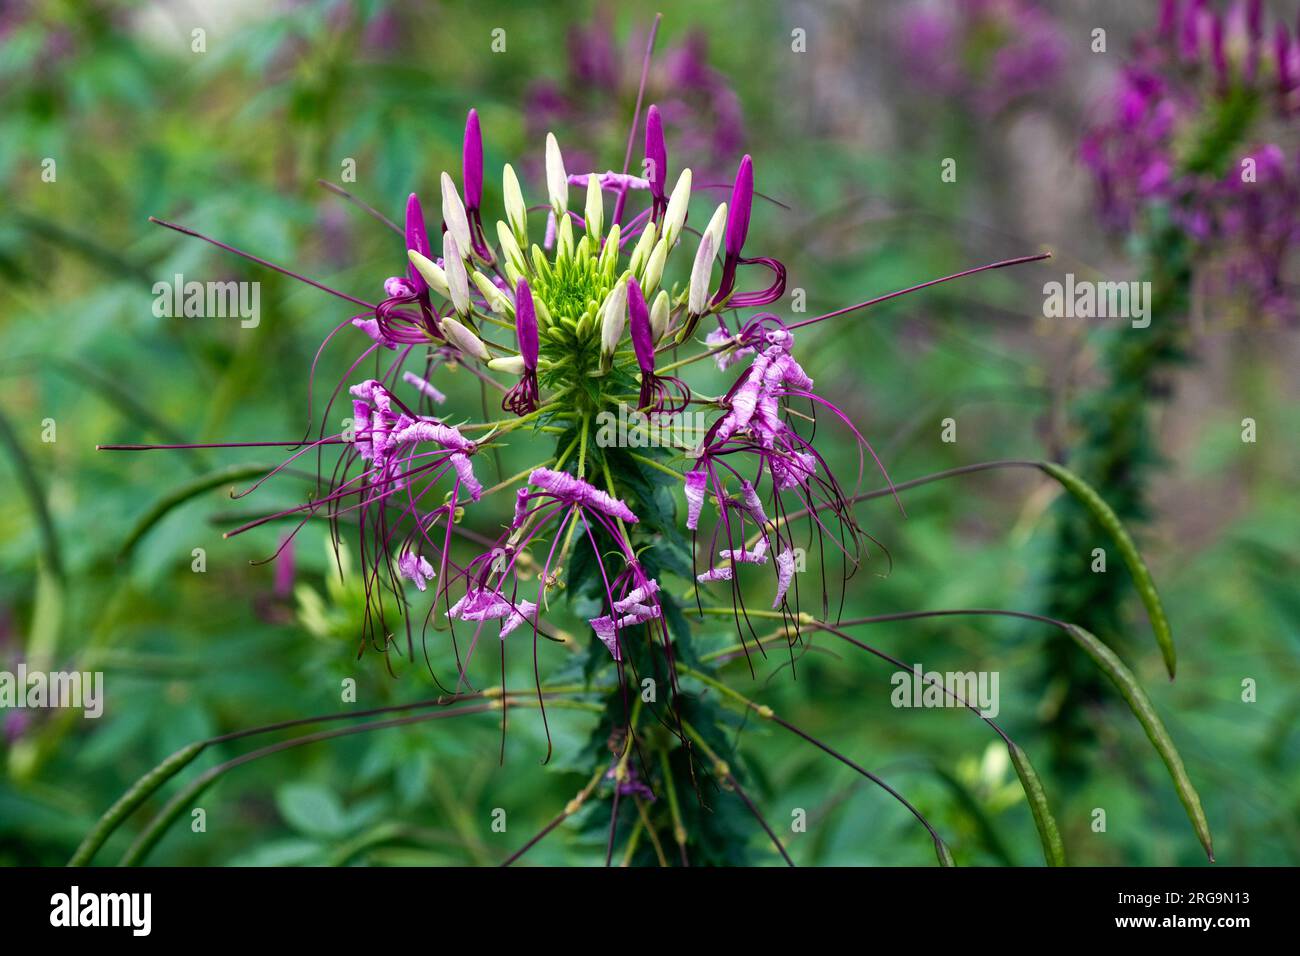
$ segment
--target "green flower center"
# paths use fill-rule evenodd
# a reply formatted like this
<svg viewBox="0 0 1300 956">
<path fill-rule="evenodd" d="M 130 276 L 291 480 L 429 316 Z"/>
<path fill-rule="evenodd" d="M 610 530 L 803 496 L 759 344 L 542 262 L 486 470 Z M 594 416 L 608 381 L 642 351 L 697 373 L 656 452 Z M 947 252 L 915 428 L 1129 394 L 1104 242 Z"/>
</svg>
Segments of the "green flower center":
<svg viewBox="0 0 1300 956">
<path fill-rule="evenodd" d="M 585 261 L 577 258 L 559 260 L 553 263 L 551 274 L 542 276 L 533 294 L 540 296 L 555 321 L 565 320 L 576 323 L 589 315 L 594 319 L 595 313 L 613 286 L 612 278 L 603 274 L 594 258 L 587 257 Z"/>
</svg>

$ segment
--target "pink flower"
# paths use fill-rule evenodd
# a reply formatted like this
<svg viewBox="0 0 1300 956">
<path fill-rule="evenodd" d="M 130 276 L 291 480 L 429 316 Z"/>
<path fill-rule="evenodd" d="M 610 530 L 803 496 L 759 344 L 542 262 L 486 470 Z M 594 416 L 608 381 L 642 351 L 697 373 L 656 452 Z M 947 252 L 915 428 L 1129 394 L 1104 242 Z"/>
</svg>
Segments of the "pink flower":
<svg viewBox="0 0 1300 956">
<path fill-rule="evenodd" d="M 407 551 L 401 554 L 398 559 L 398 570 L 401 575 L 414 582 L 418 590 L 422 591 L 426 590 L 427 581 L 436 576 L 434 570 L 426 558 L 413 552 Z"/>
</svg>

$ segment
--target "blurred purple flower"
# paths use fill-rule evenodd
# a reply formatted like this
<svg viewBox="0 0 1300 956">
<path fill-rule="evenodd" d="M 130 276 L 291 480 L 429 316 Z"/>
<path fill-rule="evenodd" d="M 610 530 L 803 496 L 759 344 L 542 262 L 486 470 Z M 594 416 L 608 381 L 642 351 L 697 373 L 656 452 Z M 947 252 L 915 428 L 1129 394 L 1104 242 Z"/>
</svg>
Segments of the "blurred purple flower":
<svg viewBox="0 0 1300 956">
<path fill-rule="evenodd" d="M 1275 140 L 1293 138 L 1290 128 L 1297 114 L 1297 48 L 1281 22 L 1266 31 L 1261 2 L 1236 2 L 1225 15 L 1202 0 L 1164 0 L 1155 32 L 1140 38 L 1114 92 L 1099 106 L 1098 118 L 1083 140 L 1080 157 L 1096 179 L 1103 217 L 1110 228 L 1124 233 L 1141 227 L 1150 214 L 1164 213 L 1196 244 L 1202 289 L 1210 294 L 1234 294 L 1252 308 L 1278 315 L 1295 313 L 1282 282 L 1287 260 L 1300 234 L 1297 200 L 1300 195 L 1300 156 L 1287 154 Z"/>
<path fill-rule="evenodd" d="M 897 20 L 896 33 L 900 50 L 915 82 L 932 93 L 966 102 L 986 116 L 999 113 L 1024 96 L 1049 88 L 1062 74 L 1067 43 L 1059 26 L 1045 10 L 1029 0 L 955 0 L 943 3 L 915 2 L 908 5 Z"/>
<path fill-rule="evenodd" d="M 634 29 L 622 45 L 616 40 L 609 10 L 603 10 L 590 25 L 571 28 L 568 37 L 568 70 L 561 82 L 537 81 L 528 88 L 526 110 L 530 135 L 539 137 L 549 131 L 564 132 L 566 141 L 586 144 L 581 148 L 567 150 L 575 166 L 601 170 L 611 156 L 622 155 L 627 123 L 636 100 L 647 35 Z M 744 141 L 743 114 L 739 98 L 723 76 L 708 65 L 708 37 L 696 31 L 658 55 L 648 74 L 644 102 L 657 104 L 663 127 L 673 141 L 679 167 L 687 166 L 708 177 L 724 175 Z"/>
</svg>

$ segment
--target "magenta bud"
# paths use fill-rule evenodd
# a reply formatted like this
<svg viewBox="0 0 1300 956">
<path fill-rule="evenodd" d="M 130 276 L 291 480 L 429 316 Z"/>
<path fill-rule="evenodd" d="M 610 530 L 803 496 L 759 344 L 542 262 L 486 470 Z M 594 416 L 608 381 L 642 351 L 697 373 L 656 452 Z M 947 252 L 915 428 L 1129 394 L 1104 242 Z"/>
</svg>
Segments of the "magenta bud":
<svg viewBox="0 0 1300 956">
<path fill-rule="evenodd" d="M 463 183 L 466 208 L 471 211 L 476 210 L 481 206 L 483 179 L 483 150 L 480 126 L 476 110 L 472 108 L 468 112 L 464 135 L 463 152 Z"/>
<path fill-rule="evenodd" d="M 430 247 L 421 205 L 417 195 L 413 192 L 408 198 L 406 209 L 405 228 L 406 246 L 408 250 L 415 250 L 427 258 L 433 258 Z M 422 293 L 428 289 L 427 284 L 414 265 L 408 263 L 408 276 L 417 293 Z"/>
<path fill-rule="evenodd" d="M 1158 35 L 1164 38 L 1172 37 L 1175 31 L 1178 12 L 1178 0 L 1162 0 L 1158 23 Z"/>
<path fill-rule="evenodd" d="M 274 579 L 274 594 L 280 598 L 288 598 L 292 597 L 295 581 L 295 551 L 294 536 L 290 535 L 281 539 L 280 550 L 277 554 L 275 562 Z"/>
<path fill-rule="evenodd" d="M 667 154 L 661 116 L 657 105 L 651 104 L 647 114 L 645 140 L 645 158 L 647 165 L 646 171 L 653 197 L 659 200 L 664 199 L 664 186 L 666 178 Z"/>
<path fill-rule="evenodd" d="M 1277 78 L 1279 91 L 1285 94 L 1290 90 L 1293 79 L 1290 74 L 1290 42 L 1286 26 L 1278 22 L 1275 33 L 1275 57 L 1277 68 Z"/>
<path fill-rule="evenodd" d="M 1213 66 L 1218 81 L 1222 86 L 1226 86 L 1228 81 L 1228 67 L 1224 45 L 1224 22 L 1222 16 L 1214 15 L 1211 19 L 1211 50 Z"/>
<path fill-rule="evenodd" d="M 753 194 L 753 173 L 751 157 L 746 153 L 741 162 L 734 183 L 728 213 L 728 219 L 725 237 L 725 251 L 728 258 L 739 257 L 745 241 L 749 224 Z"/>
<path fill-rule="evenodd" d="M 1253 40 L 1259 40 L 1263 35 L 1263 11 L 1262 0 L 1249 0 L 1247 10 L 1247 23 L 1249 36 Z"/>
<path fill-rule="evenodd" d="M 539 336 L 533 297 L 526 279 L 521 277 L 517 280 L 515 309 L 516 317 L 516 329 L 519 349 L 526 369 L 531 370 L 536 368 L 539 352 Z"/>
<path fill-rule="evenodd" d="M 627 303 L 629 318 L 630 334 L 638 364 L 643 373 L 652 373 L 655 366 L 654 343 L 650 320 L 649 309 L 638 281 L 633 277 L 627 282 Z"/>
<path fill-rule="evenodd" d="M 1205 0 L 1191 0 L 1185 12 L 1180 37 L 1180 52 L 1183 59 L 1187 61 L 1193 61 L 1199 56 L 1201 44 L 1200 32 L 1202 15 L 1205 5 Z"/>
</svg>

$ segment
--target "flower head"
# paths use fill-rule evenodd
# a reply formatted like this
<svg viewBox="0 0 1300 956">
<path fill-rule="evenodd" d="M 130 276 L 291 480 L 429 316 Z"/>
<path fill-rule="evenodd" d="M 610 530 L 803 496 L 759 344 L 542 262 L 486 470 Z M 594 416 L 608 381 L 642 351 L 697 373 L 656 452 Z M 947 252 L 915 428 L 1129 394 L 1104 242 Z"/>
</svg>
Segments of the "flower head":
<svg viewBox="0 0 1300 956">
<path fill-rule="evenodd" d="M 368 310 L 339 325 L 357 324 L 371 341 L 352 365 L 385 354 L 373 377 L 349 382 L 352 425 L 301 447 L 253 488 L 309 452 L 340 451 L 333 468 L 320 468 L 320 490 L 303 505 L 243 525 L 235 534 L 277 518 L 325 516 L 335 529 L 348 520 L 361 543 L 369 638 L 387 649 L 391 637 L 386 601 L 395 601 L 411 637 L 413 601 L 429 601 L 425 621 L 446 618 L 463 686 L 475 642 L 462 655 L 454 627 L 499 622 L 501 637 L 528 623 L 535 637 L 549 637 L 545 621 L 558 594 L 570 589 L 599 608 L 585 614 L 597 647 L 621 668 L 645 665 L 644 652 L 674 657 L 666 610 L 674 600 L 659 576 L 673 573 L 699 589 L 727 581 L 736 597 L 748 573 L 772 573 L 775 609 L 797 604 L 795 514 L 819 541 L 832 539 L 849 572 L 859 563 L 862 537 L 844 490 L 803 424 L 825 411 L 868 451 L 866 440 L 840 409 L 821 395 L 795 356 L 795 330 L 861 309 L 874 300 L 788 325 L 772 312 L 743 316 L 739 310 L 775 302 L 784 294 L 785 266 L 773 257 L 748 257 L 756 171 L 750 156 L 740 160 L 728 202 L 715 207 L 697 246 L 681 243 L 690 210 L 693 172 L 683 167 L 671 192 L 665 191 L 667 148 L 658 107 L 647 115 L 645 178 L 610 171 L 571 173 L 553 135 L 545 139 L 550 235 L 541 245 L 530 242 L 529 209 L 511 165 L 502 170 L 503 202 L 491 245 L 482 228 L 482 132 L 474 112 L 466 118 L 462 196 L 451 176 L 441 172 L 442 256 L 435 260 L 418 197 L 406 203 L 406 274 L 384 280 L 385 300 L 374 305 L 306 279 L 310 284 Z M 598 422 L 635 402 L 637 411 L 664 413 L 696 407 L 706 423 L 642 455 L 601 441 Z M 431 413 L 434 406 L 455 406 L 438 386 L 440 370 L 453 363 L 501 394 L 504 416 L 479 420 L 473 406 L 459 409 L 454 420 Z M 474 470 L 478 454 L 505 445 L 540 448 L 538 465 L 485 489 Z M 495 493 L 514 491 L 514 513 L 495 539 L 461 527 L 467 507 Z M 724 369 L 744 363 L 723 396 L 699 396 L 678 374 L 709 358 Z M 766 290 L 741 290 L 737 279 L 748 265 L 761 265 L 774 276 Z M 686 542 L 663 483 L 663 474 L 676 475 L 684 498 Z M 702 568 L 670 563 L 665 540 L 676 540 Z M 702 347 L 692 333 L 704 314 L 718 324 Z M 582 216 L 569 207 L 569 190 L 585 188 Z M 479 544 L 465 559 L 455 544 L 463 536 Z M 713 264 L 722 254 L 721 280 L 713 288 Z"/>
</svg>

